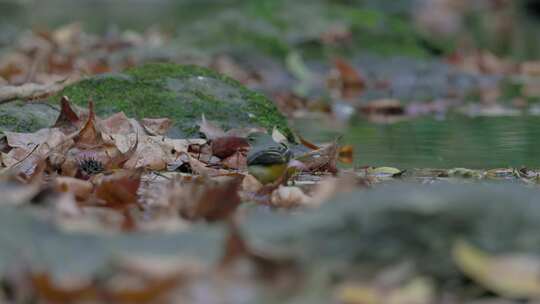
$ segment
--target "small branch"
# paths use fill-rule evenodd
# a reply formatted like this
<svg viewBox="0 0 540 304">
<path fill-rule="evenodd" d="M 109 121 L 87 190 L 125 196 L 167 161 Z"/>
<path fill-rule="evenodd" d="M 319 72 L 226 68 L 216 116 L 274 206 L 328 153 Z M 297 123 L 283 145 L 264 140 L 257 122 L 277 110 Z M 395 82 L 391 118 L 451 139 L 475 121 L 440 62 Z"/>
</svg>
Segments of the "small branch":
<svg viewBox="0 0 540 304">
<path fill-rule="evenodd" d="M 25 84 L 18 86 L 0 86 L 0 104 L 12 101 L 17 99 L 21 99 L 25 100 L 30 99 L 41 97 L 47 95 L 53 94 L 61 90 L 70 84 L 75 82 L 77 80 L 68 78 L 61 81 L 48 84 L 41 84 L 31 83 Z"/>
</svg>

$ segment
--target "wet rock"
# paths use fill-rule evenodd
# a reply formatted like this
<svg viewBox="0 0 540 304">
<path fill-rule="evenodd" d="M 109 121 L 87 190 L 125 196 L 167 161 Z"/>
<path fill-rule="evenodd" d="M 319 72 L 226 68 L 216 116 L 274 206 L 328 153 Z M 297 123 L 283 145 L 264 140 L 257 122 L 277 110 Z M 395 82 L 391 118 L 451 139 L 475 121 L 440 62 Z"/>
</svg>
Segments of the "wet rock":
<svg viewBox="0 0 540 304">
<path fill-rule="evenodd" d="M 0 105 L 0 132 L 4 131 L 25 132 L 33 132 L 43 128 L 51 126 L 55 121 L 59 113 L 58 109 L 51 105 L 43 103 L 22 102 L 18 101 Z"/>
<path fill-rule="evenodd" d="M 285 117 L 280 113 L 272 102 L 263 95 L 246 88 L 236 81 L 205 68 L 194 66 L 185 66 L 172 64 L 156 63 L 130 69 L 121 74 L 102 75 L 86 79 L 65 89 L 55 97 L 53 101 L 58 100 L 60 95 L 66 95 L 76 104 L 85 105 L 89 99 L 93 99 L 96 105 L 96 109 L 99 115 L 106 115 L 121 111 L 125 112 L 129 116 L 141 118 L 158 117 L 168 117 L 174 120 L 175 127 L 170 135 L 187 137 L 196 135 L 198 131 L 197 123 L 201 119 L 201 115 L 205 113 L 206 118 L 217 122 L 225 129 L 240 127 L 263 127 L 270 130 L 275 126 L 292 138 L 292 133 L 288 127 Z"/>
</svg>

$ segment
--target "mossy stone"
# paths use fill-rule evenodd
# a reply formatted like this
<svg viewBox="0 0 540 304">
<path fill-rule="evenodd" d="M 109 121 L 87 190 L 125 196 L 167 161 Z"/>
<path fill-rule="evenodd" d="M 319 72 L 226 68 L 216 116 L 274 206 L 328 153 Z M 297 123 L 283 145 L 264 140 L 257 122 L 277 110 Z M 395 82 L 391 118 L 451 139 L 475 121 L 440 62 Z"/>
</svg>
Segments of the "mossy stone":
<svg viewBox="0 0 540 304">
<path fill-rule="evenodd" d="M 206 68 L 189 65 L 179 65 L 167 63 L 153 63 L 126 70 L 120 74 L 107 74 L 88 78 L 66 88 L 56 96 L 52 97 L 54 102 L 58 101 L 62 95 L 68 96 L 75 104 L 85 106 L 90 98 L 94 101 L 98 115 L 108 115 L 122 110 L 126 115 L 139 118 L 166 117 L 173 119 L 175 126 L 169 135 L 174 136 L 188 137 L 197 135 L 198 131 L 197 123 L 203 114 L 210 120 L 217 122 L 225 129 L 240 127 L 263 127 L 269 129 L 276 127 L 292 139 L 293 135 L 289 128 L 285 117 L 280 113 L 272 102 L 262 94 L 249 90 L 237 81 Z"/>
<path fill-rule="evenodd" d="M 34 103 L 17 101 L 0 105 L 0 132 L 8 131 L 21 132 L 34 132 L 42 128 L 50 127 L 55 121 L 59 113 L 59 110 L 53 106 L 45 103 Z"/>
</svg>

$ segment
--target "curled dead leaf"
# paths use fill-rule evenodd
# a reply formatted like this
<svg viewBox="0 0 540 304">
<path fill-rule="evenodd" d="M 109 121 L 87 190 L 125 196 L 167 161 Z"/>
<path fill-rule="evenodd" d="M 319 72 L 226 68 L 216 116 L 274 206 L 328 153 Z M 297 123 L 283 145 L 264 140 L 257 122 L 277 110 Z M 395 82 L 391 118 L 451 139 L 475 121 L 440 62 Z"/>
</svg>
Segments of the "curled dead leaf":
<svg viewBox="0 0 540 304">
<path fill-rule="evenodd" d="M 146 131 L 150 133 L 150 135 L 164 135 L 168 132 L 172 125 L 172 120 L 168 118 L 143 118 L 141 121 L 142 126 L 144 127 Z"/>
<path fill-rule="evenodd" d="M 65 134 L 70 134 L 78 130 L 81 126 L 82 122 L 78 115 L 72 108 L 68 96 L 63 96 L 61 100 L 61 108 L 60 113 L 53 127 L 54 128 L 59 128 Z"/>
</svg>

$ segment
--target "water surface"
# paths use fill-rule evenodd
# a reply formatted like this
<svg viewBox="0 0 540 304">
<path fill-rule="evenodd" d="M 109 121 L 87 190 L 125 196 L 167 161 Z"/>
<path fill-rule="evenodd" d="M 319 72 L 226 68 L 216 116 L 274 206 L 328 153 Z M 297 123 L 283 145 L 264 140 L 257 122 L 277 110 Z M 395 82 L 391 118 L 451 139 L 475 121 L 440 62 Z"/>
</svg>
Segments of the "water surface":
<svg viewBox="0 0 540 304">
<path fill-rule="evenodd" d="M 482 168 L 513 167 L 540 167 L 540 128 L 540 117 L 527 116 L 521 117 L 482 117 L 472 118 L 455 116 L 440 120 L 429 118 L 423 118 L 386 125 L 373 124 L 360 119 L 345 127 L 339 128 L 329 125 L 322 120 L 303 120 L 294 122 L 297 130 L 312 140 L 319 141 L 330 140 L 339 134 L 343 134 L 343 142 L 355 145 L 355 165 L 394 166 L 401 168 L 428 167 L 448 168 L 455 167 Z"/>
</svg>

